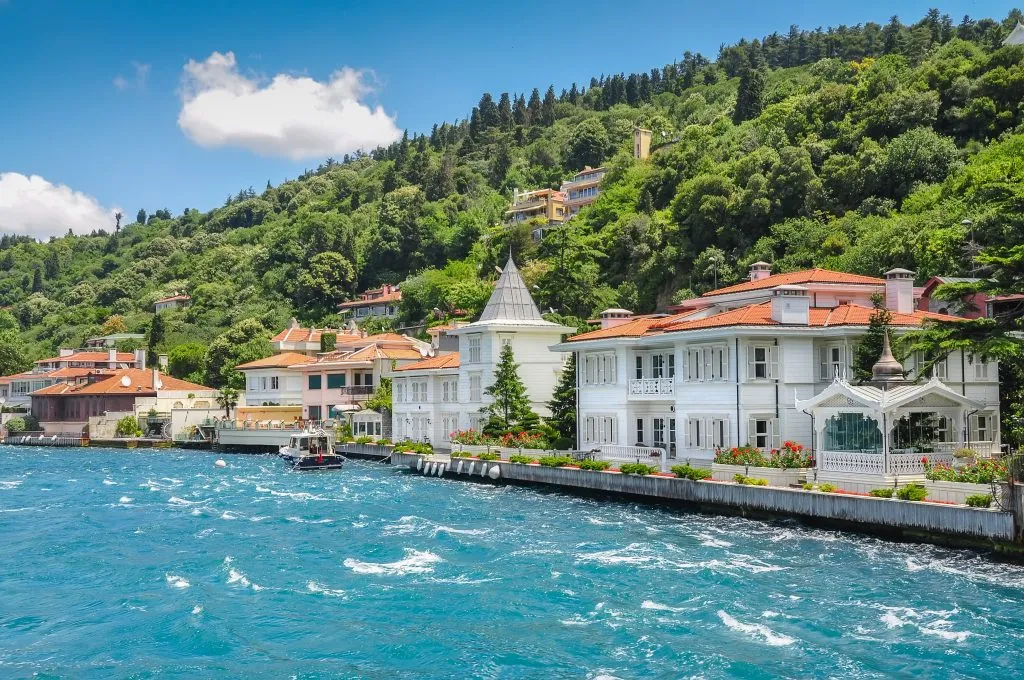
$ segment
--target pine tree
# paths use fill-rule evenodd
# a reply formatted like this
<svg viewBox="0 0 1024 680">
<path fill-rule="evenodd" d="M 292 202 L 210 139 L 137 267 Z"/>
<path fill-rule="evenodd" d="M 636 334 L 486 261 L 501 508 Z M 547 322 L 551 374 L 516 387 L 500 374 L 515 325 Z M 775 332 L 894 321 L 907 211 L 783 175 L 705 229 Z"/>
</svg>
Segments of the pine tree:
<svg viewBox="0 0 1024 680">
<path fill-rule="evenodd" d="M 551 415 L 547 420 L 547 424 L 557 433 L 558 439 L 551 444 L 558 449 L 575 448 L 577 439 L 576 380 L 576 354 L 572 353 L 561 374 L 549 404 Z"/>
<path fill-rule="evenodd" d="M 43 280 L 42 271 L 40 267 L 36 266 L 34 269 L 32 283 L 32 292 L 38 292 L 42 291 L 43 285 Z"/>
<path fill-rule="evenodd" d="M 763 96 L 766 80 L 766 73 L 761 69 L 747 68 L 741 73 L 738 93 L 733 118 L 735 125 L 754 118 L 760 115 L 763 105 Z"/>
<path fill-rule="evenodd" d="M 542 111 L 542 105 L 539 90 L 535 87 L 531 94 L 531 96 L 527 105 L 526 118 L 528 125 L 536 125 L 541 123 Z"/>
<path fill-rule="evenodd" d="M 859 342 L 854 353 L 854 371 L 856 379 L 862 381 L 871 379 L 873 366 L 878 360 L 882 352 L 885 334 L 889 332 L 892 316 L 891 312 L 884 306 L 884 298 L 877 293 L 872 299 L 874 310 L 870 316 L 867 333 Z"/>
<path fill-rule="evenodd" d="M 544 97 L 541 110 L 541 121 L 543 125 L 548 126 L 553 125 L 555 121 L 555 111 L 556 97 L 553 85 L 550 85 Z"/>
<path fill-rule="evenodd" d="M 145 209 L 139 209 L 138 214 L 137 212 L 136 222 L 140 224 L 145 224 L 147 217 L 147 213 Z"/>
<path fill-rule="evenodd" d="M 525 386 L 518 374 L 518 368 L 511 345 L 506 344 L 502 348 L 494 376 L 494 383 L 484 391 L 493 398 L 493 402 L 481 410 L 490 416 L 485 431 L 496 434 L 516 430 L 522 430 L 536 425 L 538 417 L 532 410 Z"/>
<path fill-rule="evenodd" d="M 511 130 L 513 122 L 513 117 L 510 99 L 508 93 L 506 92 L 501 94 L 498 105 L 498 119 L 501 130 L 506 131 Z"/>
<path fill-rule="evenodd" d="M 515 98 L 513 109 L 513 120 L 516 125 L 522 126 L 527 124 L 528 115 L 524 97 L 520 95 Z"/>
</svg>

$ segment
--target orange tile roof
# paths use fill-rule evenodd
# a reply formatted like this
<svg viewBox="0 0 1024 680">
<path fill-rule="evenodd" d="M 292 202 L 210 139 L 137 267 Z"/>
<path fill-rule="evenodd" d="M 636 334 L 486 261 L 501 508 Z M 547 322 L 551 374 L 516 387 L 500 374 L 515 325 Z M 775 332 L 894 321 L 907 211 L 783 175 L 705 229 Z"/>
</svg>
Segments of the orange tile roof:
<svg viewBox="0 0 1024 680">
<path fill-rule="evenodd" d="M 621 324 L 608 328 L 604 328 L 586 332 L 567 338 L 568 341 L 594 340 L 621 337 L 641 337 L 653 331 L 658 331 L 671 324 L 682 320 L 700 310 L 688 310 L 681 313 L 665 317 L 648 316 L 636 317 Z"/>
<path fill-rule="evenodd" d="M 400 290 L 397 290 L 371 298 L 361 299 L 343 302 L 338 304 L 338 308 L 351 308 L 365 306 L 371 306 L 376 304 L 396 301 L 400 301 L 402 298 Z"/>
<path fill-rule="evenodd" d="M 378 359 L 411 360 L 418 360 L 422 358 L 422 354 L 418 350 L 410 348 L 401 348 L 381 347 L 375 344 L 358 350 L 340 358 L 330 360 L 347 361 L 370 361 Z"/>
<path fill-rule="evenodd" d="M 100 375 L 108 375 L 112 373 L 112 369 L 78 368 L 60 368 L 55 370 L 37 375 L 43 376 L 47 378 L 77 378 L 86 376 L 91 374 Z"/>
<path fill-rule="evenodd" d="M 799 271 L 772 275 L 756 281 L 748 281 L 704 293 L 702 297 L 708 297 L 733 293 L 774 288 L 780 285 L 796 285 L 812 283 L 863 285 L 882 286 L 886 282 L 879 278 L 817 268 Z"/>
<path fill-rule="evenodd" d="M 672 332 L 736 326 L 767 326 L 782 325 L 771 319 L 771 302 L 763 302 L 744 306 L 701 319 L 685 320 L 664 326 L 664 332 Z M 867 326 L 875 309 L 858 305 L 845 304 L 832 308 L 810 308 L 808 327 Z M 921 326 L 925 320 L 945 320 L 950 321 L 961 320 L 957 317 L 921 311 L 916 311 L 910 314 L 892 313 L 891 324 L 895 326 Z"/>
<path fill-rule="evenodd" d="M 183 301 L 192 299 L 188 294 L 178 294 L 172 296 L 156 300 L 154 304 L 158 304 L 167 302 L 178 301 Z"/>
<path fill-rule="evenodd" d="M 460 355 L 457 351 L 432 357 L 394 369 L 396 372 L 403 371 L 417 371 L 459 368 L 460 364 Z"/>
<path fill-rule="evenodd" d="M 296 352 L 284 352 L 272 356 L 238 365 L 235 370 L 244 370 L 266 368 L 281 368 L 304 363 L 311 363 L 316 361 L 316 359 Z"/>
<path fill-rule="evenodd" d="M 156 392 L 153 386 L 153 371 L 146 369 L 122 369 L 114 373 L 109 377 L 92 383 L 78 384 L 60 383 L 43 388 L 32 393 L 32 396 L 97 395 L 120 394 L 152 394 Z M 168 375 L 159 374 L 159 379 L 162 384 L 160 389 L 172 391 L 212 391 L 212 388 L 181 380 Z M 123 384 L 122 379 L 127 377 L 127 385 Z"/>
<path fill-rule="evenodd" d="M 82 361 L 105 362 L 110 358 L 108 352 L 88 351 L 79 351 L 69 355 L 36 360 L 35 364 L 70 361 Z M 116 362 L 134 362 L 135 358 L 134 354 L 130 352 L 116 352 Z"/>
<path fill-rule="evenodd" d="M 339 342 L 343 336 L 352 336 L 343 330 L 329 329 L 303 328 L 299 326 L 289 327 L 280 332 L 271 339 L 272 342 L 319 342 L 321 338 L 322 333 L 326 332 L 337 334 Z"/>
</svg>

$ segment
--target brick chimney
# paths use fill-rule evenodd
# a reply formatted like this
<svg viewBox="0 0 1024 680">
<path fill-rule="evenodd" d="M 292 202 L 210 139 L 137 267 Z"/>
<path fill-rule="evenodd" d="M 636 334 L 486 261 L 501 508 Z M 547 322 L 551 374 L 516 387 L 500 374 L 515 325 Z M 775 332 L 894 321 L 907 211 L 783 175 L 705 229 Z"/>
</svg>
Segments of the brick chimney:
<svg viewBox="0 0 1024 680">
<path fill-rule="evenodd" d="M 749 281 L 758 281 L 766 278 L 771 275 L 771 264 L 761 261 L 753 263 L 750 267 L 749 276 Z"/>
<path fill-rule="evenodd" d="M 805 326 L 809 324 L 809 299 L 806 287 L 795 285 L 782 285 L 773 288 L 772 305 L 772 320 L 780 324 Z"/>
<path fill-rule="evenodd" d="M 632 319 L 633 313 L 629 310 L 618 308 L 611 308 L 603 311 L 600 315 L 600 324 L 602 329 L 611 328 L 624 324 Z"/>
<path fill-rule="evenodd" d="M 885 307 L 891 311 L 902 314 L 911 314 L 914 310 L 913 300 L 914 272 L 905 269 L 895 268 L 885 273 Z"/>
</svg>

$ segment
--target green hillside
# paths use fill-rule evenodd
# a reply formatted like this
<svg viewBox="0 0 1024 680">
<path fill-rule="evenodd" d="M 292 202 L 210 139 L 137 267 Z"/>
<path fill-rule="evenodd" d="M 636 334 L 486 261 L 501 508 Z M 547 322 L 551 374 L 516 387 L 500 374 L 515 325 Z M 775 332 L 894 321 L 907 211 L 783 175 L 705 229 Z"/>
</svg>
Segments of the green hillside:
<svg viewBox="0 0 1024 680">
<path fill-rule="evenodd" d="M 953 22 L 935 10 L 915 24 L 869 24 L 777 34 L 724 47 L 715 60 L 687 52 L 680 61 L 640 74 L 602 76 L 558 92 L 552 87 L 525 94 L 484 94 L 469 117 L 364 155 L 332 160 L 280 186 L 241 190 L 215 210 L 171 216 L 165 209 L 126 217 L 121 227 L 40 242 L 7 236 L 0 238 L 0 314 L 0 375 L 23 369 L 33 359 L 111 329 L 151 333 L 155 351 L 174 351 L 174 372 L 224 385 L 238 359 L 270 352 L 266 339 L 292 316 L 313 324 L 336 324 L 335 303 L 382 282 L 403 283 L 403 323 L 421 322 L 433 309 L 478 311 L 488 295 L 495 268 L 511 249 L 542 309 L 581 319 L 612 305 L 649 313 L 682 298 L 738 280 L 755 259 L 773 262 L 776 272 L 817 265 L 873 275 L 895 266 L 913 269 L 921 280 L 933 274 L 966 275 L 997 267 L 975 256 L 1024 243 L 1024 107 L 1024 48 L 999 45 L 1021 14 L 1015 9 L 1007 19 Z M 538 244 L 530 240 L 530 223 L 512 229 L 501 224 L 514 188 L 555 187 L 586 165 L 609 167 L 598 202 Z M 631 156 L 632 130 L 638 125 L 654 130 L 654 153 L 646 162 Z M 152 317 L 152 302 L 179 290 L 192 295 L 192 307 Z"/>
</svg>

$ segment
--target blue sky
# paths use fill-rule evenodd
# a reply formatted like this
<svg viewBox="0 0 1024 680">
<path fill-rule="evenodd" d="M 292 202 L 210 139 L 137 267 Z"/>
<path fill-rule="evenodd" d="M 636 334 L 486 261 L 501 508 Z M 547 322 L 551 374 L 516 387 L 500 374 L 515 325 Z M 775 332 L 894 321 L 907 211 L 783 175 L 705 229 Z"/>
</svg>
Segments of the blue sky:
<svg viewBox="0 0 1024 680">
<path fill-rule="evenodd" d="M 545 3 L 299 2 L 180 0 L 176 2 L 0 0 L 0 126 L 0 173 L 25 175 L 0 186 L 0 209 L 13 198 L 37 213 L 54 200 L 70 203 L 61 220 L 70 223 L 90 219 L 96 208 L 120 207 L 132 219 L 139 208 L 210 209 L 241 188 L 280 182 L 334 154 L 324 144 L 340 147 L 396 134 L 396 130 L 428 131 L 433 123 L 466 116 L 482 92 L 525 91 L 552 83 L 559 89 L 603 73 L 639 71 L 673 61 L 688 49 L 713 57 L 721 43 L 787 29 L 792 22 L 804 28 L 885 20 L 894 13 L 906 21 L 918 20 L 932 3 L 865 0 L 859 3 L 706 1 Z M 1003 18 L 1013 4 L 981 1 L 947 3 L 939 8 L 959 22 L 962 16 Z M 345 115 L 326 122 L 309 112 L 320 103 L 341 97 L 347 107 Z M 277 115 L 304 129 L 302 133 L 266 137 Z M 22 231 L 43 230 L 38 216 L 25 219 Z M 336 76 L 347 68 L 363 73 Z"/>
</svg>

